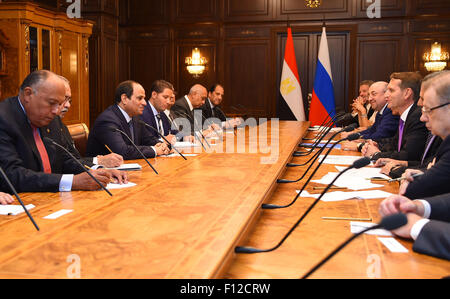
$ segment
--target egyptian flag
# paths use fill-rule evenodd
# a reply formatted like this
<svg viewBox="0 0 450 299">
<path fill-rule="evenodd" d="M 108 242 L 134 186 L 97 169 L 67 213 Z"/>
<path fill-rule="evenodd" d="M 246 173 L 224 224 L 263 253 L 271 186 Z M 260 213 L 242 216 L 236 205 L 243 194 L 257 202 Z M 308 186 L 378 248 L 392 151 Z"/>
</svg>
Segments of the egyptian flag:
<svg viewBox="0 0 450 299">
<path fill-rule="evenodd" d="M 288 105 L 294 115 L 298 121 L 306 121 L 301 87 L 296 60 L 293 40 L 291 28 L 288 28 L 288 35 L 286 45 L 284 62 L 283 66 L 280 90 L 282 96 Z"/>
<path fill-rule="evenodd" d="M 309 120 L 312 126 L 320 125 L 327 116 L 334 117 L 336 114 L 336 110 L 332 75 L 326 31 L 324 26 L 320 43 L 316 73 L 309 116 Z"/>
</svg>

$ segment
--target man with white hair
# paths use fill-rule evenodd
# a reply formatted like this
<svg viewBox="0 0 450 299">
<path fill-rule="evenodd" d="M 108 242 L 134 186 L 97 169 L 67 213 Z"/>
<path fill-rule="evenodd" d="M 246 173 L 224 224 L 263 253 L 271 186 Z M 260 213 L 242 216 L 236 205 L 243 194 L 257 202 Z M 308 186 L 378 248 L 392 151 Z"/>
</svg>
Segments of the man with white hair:
<svg viewBox="0 0 450 299">
<path fill-rule="evenodd" d="M 434 196 L 445 193 L 450 193 L 450 95 L 450 71 L 445 71 L 435 75 L 423 84 L 423 104 L 421 121 L 424 122 L 433 135 L 440 137 L 443 141 L 436 154 L 432 168 L 425 171 L 408 169 L 404 175 L 405 180 L 400 189 L 400 194 L 412 199 Z M 421 176 L 414 178 L 415 175 Z"/>
</svg>

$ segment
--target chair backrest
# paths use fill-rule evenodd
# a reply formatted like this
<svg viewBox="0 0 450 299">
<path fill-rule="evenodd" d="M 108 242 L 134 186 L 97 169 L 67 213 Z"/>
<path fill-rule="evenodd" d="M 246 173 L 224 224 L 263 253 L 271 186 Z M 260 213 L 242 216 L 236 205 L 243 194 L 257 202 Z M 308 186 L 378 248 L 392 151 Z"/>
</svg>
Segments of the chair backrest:
<svg viewBox="0 0 450 299">
<path fill-rule="evenodd" d="M 88 137 L 89 135 L 89 130 L 85 123 L 81 123 L 79 124 L 69 125 L 67 126 L 73 140 L 75 144 L 75 146 L 80 153 L 82 157 L 85 157 L 86 150 Z"/>
</svg>

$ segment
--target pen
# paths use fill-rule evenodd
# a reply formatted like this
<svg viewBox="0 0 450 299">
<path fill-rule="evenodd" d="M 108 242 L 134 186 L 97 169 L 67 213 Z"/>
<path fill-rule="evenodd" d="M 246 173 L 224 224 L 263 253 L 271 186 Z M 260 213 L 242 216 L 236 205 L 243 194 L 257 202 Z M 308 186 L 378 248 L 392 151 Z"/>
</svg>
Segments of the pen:
<svg viewBox="0 0 450 299">
<path fill-rule="evenodd" d="M 105 146 L 112 155 L 113 151 L 105 144 Z"/>
<path fill-rule="evenodd" d="M 399 178 L 390 180 L 389 179 L 389 183 L 394 182 L 400 182 L 406 180 L 406 178 L 404 177 Z M 425 173 L 415 173 L 417 174 L 413 174 L 412 177 L 412 178 L 416 178 L 421 176 Z"/>
</svg>

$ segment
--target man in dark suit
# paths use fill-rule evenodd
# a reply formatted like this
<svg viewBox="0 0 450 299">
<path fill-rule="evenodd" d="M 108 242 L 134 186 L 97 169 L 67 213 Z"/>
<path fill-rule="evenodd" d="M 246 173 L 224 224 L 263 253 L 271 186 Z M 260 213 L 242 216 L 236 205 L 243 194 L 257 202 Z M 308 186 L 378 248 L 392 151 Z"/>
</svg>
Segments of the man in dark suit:
<svg viewBox="0 0 450 299">
<path fill-rule="evenodd" d="M 373 110 L 377 112 L 375 123 L 369 128 L 360 132 L 362 139 L 358 141 L 342 143 L 342 149 L 347 150 L 360 150 L 364 145 L 366 139 L 370 139 L 376 141 L 378 141 L 384 138 L 389 138 L 394 136 L 398 127 L 399 117 L 392 115 L 392 111 L 387 107 L 388 103 L 385 94 L 388 84 L 387 82 L 376 82 L 369 88 L 369 101 Z M 355 132 L 341 134 L 341 138 L 345 138 L 360 130 L 356 130 Z"/>
<path fill-rule="evenodd" d="M 59 114 L 65 100 L 65 89 L 63 81 L 54 73 L 47 71 L 36 71 L 26 77 L 20 88 L 19 96 L 8 99 L 0 103 L 0 163 L 11 182 L 18 192 L 52 192 L 78 190 L 98 190 L 99 186 L 84 172 L 82 168 L 63 151 L 44 138 L 53 136 L 52 130 L 56 130 L 54 118 Z M 120 183 L 128 181 L 126 173 L 101 169 L 90 171 L 105 187 L 114 176 Z M 0 185 L 2 191 L 10 192 L 9 187 L 2 178 Z M 61 143 L 60 137 L 54 142 Z"/>
<path fill-rule="evenodd" d="M 400 194 L 412 199 L 434 196 L 445 193 L 450 193 L 450 91 L 450 71 L 441 72 L 433 74 L 432 78 L 426 81 L 423 86 L 424 91 L 423 96 L 422 121 L 426 123 L 427 128 L 431 131 L 433 135 L 440 137 L 443 141 L 437 153 L 431 168 L 425 171 L 408 169 L 404 175 L 405 179 L 400 188 Z M 423 174 L 415 179 L 413 174 Z"/>
<path fill-rule="evenodd" d="M 180 132 L 177 129 L 170 118 L 170 114 L 166 113 L 174 104 L 175 91 L 172 84 L 163 80 L 157 80 L 152 85 L 150 92 L 150 98 L 147 102 L 147 104 L 141 117 L 141 119 L 156 130 L 149 129 L 149 133 L 156 138 L 161 138 L 155 131 L 157 131 L 173 144 L 174 144 L 179 140 L 193 141 L 193 136 L 185 136 Z"/>
<path fill-rule="evenodd" d="M 93 167 L 97 165 L 109 168 L 120 167 L 123 163 L 123 157 L 114 153 L 111 153 L 105 156 L 99 155 L 96 157 L 81 157 L 80 153 L 77 149 L 70 133 L 66 125 L 62 121 L 66 114 L 69 110 L 71 106 L 72 98 L 70 83 L 67 79 L 61 76 L 60 78 L 64 81 L 65 88 L 66 94 L 65 93 L 66 100 L 60 112 L 59 116 L 56 116 L 55 121 L 59 127 L 54 133 L 61 134 L 62 141 L 62 145 L 75 157 L 80 160 L 86 165 Z"/>
<path fill-rule="evenodd" d="M 238 118 L 228 120 L 225 114 L 220 107 L 223 101 L 224 97 L 224 89 L 222 85 L 218 84 L 214 84 L 208 91 L 208 97 L 205 102 L 201 107 L 204 117 L 211 123 L 216 123 L 222 128 L 233 128 L 238 126 L 241 124 L 241 120 Z"/>
<path fill-rule="evenodd" d="M 143 159 L 138 150 L 134 147 L 133 142 L 137 147 L 144 154 L 146 158 L 152 158 L 170 153 L 168 146 L 160 141 L 149 133 L 148 129 L 140 122 L 139 116 L 143 114 L 144 109 L 147 104 L 145 97 L 145 90 L 139 83 L 132 81 L 124 81 L 117 87 L 115 95 L 115 104 L 109 107 L 98 117 L 88 138 L 87 151 L 88 156 L 104 155 L 109 153 L 108 146 L 113 152 L 122 156 L 124 160 L 128 160 Z"/>
<path fill-rule="evenodd" d="M 442 139 L 438 136 L 432 134 L 429 130 L 427 133 L 427 139 L 425 145 L 425 149 L 424 153 L 419 161 L 412 160 L 408 161 L 396 160 L 388 158 L 384 158 L 378 159 L 375 165 L 377 167 L 383 167 L 381 171 L 384 174 L 388 175 L 393 178 L 398 178 L 402 176 L 405 171 L 409 168 L 414 169 L 419 169 L 426 170 L 429 164 L 433 162 L 440 147 L 442 143 Z M 423 104 L 424 88 L 421 88 L 420 97 L 417 105 L 422 108 Z M 428 80 L 432 79 L 433 75 L 434 74 L 426 76 L 422 82 L 422 86 L 424 86 Z"/>
<path fill-rule="evenodd" d="M 395 195 L 388 198 L 381 203 L 379 209 L 380 215 L 383 217 L 394 214 L 401 213 L 407 214 L 408 218 L 408 223 L 403 227 L 393 232 L 397 235 L 404 238 L 413 239 L 415 242 L 413 248 L 414 251 L 420 253 L 444 259 L 450 260 L 450 194 L 446 194 L 440 195 L 422 200 L 418 200 L 412 201 L 405 197 L 399 195 Z"/>
<path fill-rule="evenodd" d="M 420 121 L 421 113 L 420 109 L 416 103 L 420 97 L 421 76 L 417 73 L 407 72 L 405 73 L 395 73 L 391 75 L 391 79 L 386 94 L 388 101 L 388 106 L 394 115 L 400 116 L 398 131 L 394 137 L 380 140 L 376 143 L 370 140 L 362 149 L 363 155 L 370 158 L 375 161 L 381 158 L 390 158 L 400 160 L 419 160 L 423 154 L 427 137 L 427 131 L 424 123 Z"/>
<path fill-rule="evenodd" d="M 357 124 L 359 128 L 360 127 L 366 128 L 370 127 L 373 123 L 371 121 L 375 112 L 371 106 L 369 102 L 369 92 L 370 86 L 375 82 L 371 80 L 363 80 L 359 85 L 359 96 L 353 101 L 352 106 L 352 122 L 348 123 L 344 123 L 345 125 L 349 125 L 353 123 Z"/>
<path fill-rule="evenodd" d="M 207 129 L 203 130 L 203 118 L 201 108 L 204 104 L 207 98 L 207 91 L 205 87 L 199 84 L 195 84 L 190 90 L 189 94 L 177 100 L 171 109 L 171 111 L 175 116 L 175 123 L 179 126 L 180 130 L 183 135 L 194 135 L 196 131 L 203 131 L 204 136 L 212 135 L 212 131 L 219 128 L 215 125 L 206 124 Z"/>
</svg>

